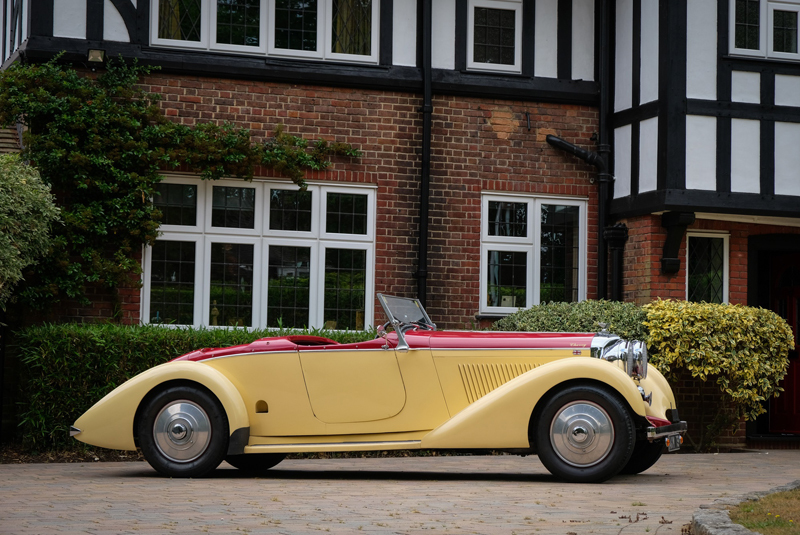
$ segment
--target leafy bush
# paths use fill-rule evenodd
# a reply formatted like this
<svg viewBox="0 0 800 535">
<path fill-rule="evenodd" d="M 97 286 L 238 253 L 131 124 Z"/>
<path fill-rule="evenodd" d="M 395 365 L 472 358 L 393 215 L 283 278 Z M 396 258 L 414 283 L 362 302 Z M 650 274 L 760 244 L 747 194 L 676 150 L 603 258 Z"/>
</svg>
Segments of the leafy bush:
<svg viewBox="0 0 800 535">
<path fill-rule="evenodd" d="M 763 402 L 783 390 L 777 383 L 783 379 L 788 367 L 788 351 L 794 347 L 794 337 L 788 324 L 776 314 L 766 309 L 742 306 L 660 300 L 643 306 L 648 316 L 645 324 L 649 330 L 648 347 L 652 356 L 652 362 L 670 379 L 675 380 L 681 370 L 686 370 L 694 378 L 715 383 L 721 392 L 720 402 L 725 409 L 721 411 L 703 404 L 703 409 L 712 409 L 713 415 L 703 411 L 701 421 L 700 444 L 706 442 L 706 430 L 712 435 L 743 417 L 750 420 L 765 412 Z"/>
<path fill-rule="evenodd" d="M 251 342 L 261 337 L 291 334 L 316 334 L 342 342 L 354 342 L 374 338 L 375 331 L 270 330 L 250 331 L 242 329 L 171 329 L 155 326 L 123 326 L 108 324 L 81 325 L 64 324 L 32 327 L 15 333 L 15 349 L 25 368 L 22 384 L 22 408 L 21 421 L 23 444 L 28 447 L 42 449 L 52 448 L 59 449 L 74 446 L 76 442 L 68 437 L 69 426 L 93 404 L 128 379 L 149 368 L 196 349 L 206 347 L 224 347 Z"/>
<path fill-rule="evenodd" d="M 54 206 L 50 188 L 42 182 L 37 170 L 21 162 L 18 155 L 0 155 L 0 307 L 4 307 L 14 287 L 23 277 L 23 269 L 34 263 L 47 252 L 50 242 L 49 235 L 51 223 L 58 219 L 59 210 Z"/>
<path fill-rule="evenodd" d="M 598 332 L 601 328 L 599 323 L 606 323 L 608 331 L 627 339 L 647 339 L 647 330 L 644 325 L 646 314 L 641 308 L 634 304 L 600 300 L 587 300 L 582 302 L 572 303 L 549 302 L 510 315 L 494 323 L 492 330 L 539 332 Z"/>
</svg>

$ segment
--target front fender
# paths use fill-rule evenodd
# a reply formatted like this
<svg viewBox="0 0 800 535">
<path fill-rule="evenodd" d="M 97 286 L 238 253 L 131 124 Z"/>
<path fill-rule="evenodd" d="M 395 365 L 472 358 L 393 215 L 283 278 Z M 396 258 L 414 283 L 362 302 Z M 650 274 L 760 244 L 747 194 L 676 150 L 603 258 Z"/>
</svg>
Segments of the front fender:
<svg viewBox="0 0 800 535">
<path fill-rule="evenodd" d="M 220 372 L 202 363 L 187 361 L 165 363 L 144 372 L 127 381 L 111 392 L 94 405 L 75 422 L 74 427 L 81 431 L 73 436 L 81 441 L 95 446 L 120 450 L 135 450 L 134 433 L 134 419 L 139 406 L 146 395 L 161 384 L 175 380 L 189 381 L 197 383 L 207 388 L 218 398 L 227 414 L 230 432 L 249 427 L 249 421 L 245 406 L 240 394 L 228 378 Z"/>
<path fill-rule="evenodd" d="M 530 447 L 528 431 L 531 416 L 537 404 L 548 391 L 564 382 L 583 379 L 603 383 L 620 394 L 636 414 L 645 417 L 645 404 L 636 384 L 624 371 L 613 364 L 602 360 L 586 357 L 573 357 L 550 362 L 528 371 L 487 394 L 423 437 L 421 444 L 422 449 L 494 449 L 505 448 L 514 449 Z"/>
</svg>

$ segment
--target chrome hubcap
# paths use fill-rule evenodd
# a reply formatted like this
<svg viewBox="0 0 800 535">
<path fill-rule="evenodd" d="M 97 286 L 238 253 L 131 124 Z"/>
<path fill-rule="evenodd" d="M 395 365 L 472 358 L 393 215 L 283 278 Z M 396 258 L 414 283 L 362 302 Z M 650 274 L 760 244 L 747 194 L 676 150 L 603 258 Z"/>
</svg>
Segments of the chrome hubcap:
<svg viewBox="0 0 800 535">
<path fill-rule="evenodd" d="M 153 430 L 155 442 L 158 448 L 163 455 L 172 461 L 181 463 L 190 462 L 198 458 L 208 447 L 211 437 L 211 428 L 208 416 L 200 406 L 193 402 L 186 400 L 177 400 L 164 407 L 156 417 Z"/>
<path fill-rule="evenodd" d="M 563 461 L 572 466 L 579 467 L 587 467 L 597 464 L 608 456 L 614 441 L 614 431 L 611 419 L 607 412 L 600 406 L 590 401 L 575 401 L 564 406 L 555 414 L 550 427 L 550 440 L 555 452 Z"/>
</svg>

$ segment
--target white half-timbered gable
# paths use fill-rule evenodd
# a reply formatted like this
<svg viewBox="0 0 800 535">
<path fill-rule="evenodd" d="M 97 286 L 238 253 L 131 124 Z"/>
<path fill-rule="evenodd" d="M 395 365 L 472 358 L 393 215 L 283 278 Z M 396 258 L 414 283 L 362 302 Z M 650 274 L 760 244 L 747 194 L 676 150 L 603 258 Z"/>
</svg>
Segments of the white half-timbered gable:
<svg viewBox="0 0 800 535">
<path fill-rule="evenodd" d="M 798 23 L 800 0 L 617 0 L 613 127 L 616 182 L 612 212 L 622 216 L 673 210 L 704 213 L 746 214 L 775 217 L 798 217 L 800 202 L 800 57 L 798 53 Z"/>
</svg>

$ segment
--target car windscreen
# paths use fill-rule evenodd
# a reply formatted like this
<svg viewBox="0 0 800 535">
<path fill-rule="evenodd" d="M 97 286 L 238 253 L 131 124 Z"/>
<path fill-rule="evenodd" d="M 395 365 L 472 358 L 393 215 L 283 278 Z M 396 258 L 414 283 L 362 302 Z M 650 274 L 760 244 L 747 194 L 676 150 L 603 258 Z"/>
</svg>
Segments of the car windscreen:
<svg viewBox="0 0 800 535">
<path fill-rule="evenodd" d="M 433 324 L 418 299 L 414 299 L 378 294 L 379 299 L 385 311 L 391 320 L 396 320 L 402 323 L 408 324 L 413 323 L 431 325 Z"/>
</svg>

